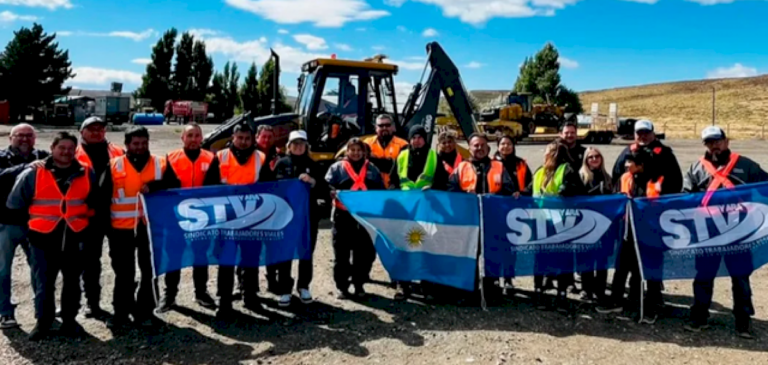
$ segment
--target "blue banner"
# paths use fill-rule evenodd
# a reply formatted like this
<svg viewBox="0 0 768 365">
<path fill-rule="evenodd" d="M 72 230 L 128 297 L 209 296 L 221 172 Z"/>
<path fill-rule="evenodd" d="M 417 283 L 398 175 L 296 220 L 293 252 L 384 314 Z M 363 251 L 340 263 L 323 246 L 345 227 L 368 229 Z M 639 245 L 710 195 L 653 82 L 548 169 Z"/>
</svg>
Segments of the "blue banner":
<svg viewBox="0 0 768 365">
<path fill-rule="evenodd" d="M 475 286 L 476 269 L 479 240 L 479 225 L 480 217 L 477 196 L 473 194 L 453 193 L 434 191 L 354 191 L 339 192 L 339 198 L 353 216 L 369 233 L 382 263 L 392 280 L 403 281 L 423 280 L 467 290 L 473 290 Z"/>
<path fill-rule="evenodd" d="M 597 270 L 606 270 L 614 266 L 626 224 L 624 219 L 628 199 L 622 195 L 608 195 L 570 198 L 546 198 L 482 196 L 485 277 L 507 277 L 559 274 Z"/>
<path fill-rule="evenodd" d="M 310 257 L 309 230 L 309 186 L 297 179 L 238 186 L 220 186 L 189 189 L 176 189 L 149 194 L 143 197 L 149 225 L 155 275 L 160 275 L 187 267 L 213 265 L 255 267 Z"/>
<path fill-rule="evenodd" d="M 672 195 L 651 199 L 635 199 L 632 204 L 633 221 L 645 280 L 680 279 L 697 279 L 709 280 L 719 276 L 747 276 L 768 261 L 768 183 L 739 186 L 731 190 L 719 190 L 712 194 L 707 206 L 701 206 L 705 193 Z"/>
</svg>

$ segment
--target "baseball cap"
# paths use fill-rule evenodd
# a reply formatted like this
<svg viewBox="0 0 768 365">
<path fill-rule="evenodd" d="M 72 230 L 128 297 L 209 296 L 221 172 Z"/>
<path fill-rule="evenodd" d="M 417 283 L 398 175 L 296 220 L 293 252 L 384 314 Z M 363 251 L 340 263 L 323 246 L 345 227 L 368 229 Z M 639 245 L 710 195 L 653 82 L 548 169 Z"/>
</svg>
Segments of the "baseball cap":
<svg viewBox="0 0 768 365">
<path fill-rule="evenodd" d="M 84 120 L 80 127 L 80 131 L 82 131 L 91 125 L 96 124 L 101 124 L 105 126 L 108 124 L 102 120 L 102 119 L 98 117 L 93 116 Z"/>
<path fill-rule="evenodd" d="M 714 126 L 708 126 L 701 132 L 701 137 L 703 141 L 714 140 L 720 140 L 725 138 L 725 132 L 720 127 Z"/>
<path fill-rule="evenodd" d="M 296 140 L 302 140 L 307 141 L 307 135 L 305 131 L 301 130 L 295 130 L 297 131 L 292 131 L 289 135 L 288 143 L 290 143 Z"/>
<path fill-rule="evenodd" d="M 654 127 L 653 123 L 649 120 L 647 120 L 643 119 L 636 122 L 634 126 L 634 130 L 635 132 L 644 131 L 648 131 L 652 132 L 654 131 Z"/>
</svg>

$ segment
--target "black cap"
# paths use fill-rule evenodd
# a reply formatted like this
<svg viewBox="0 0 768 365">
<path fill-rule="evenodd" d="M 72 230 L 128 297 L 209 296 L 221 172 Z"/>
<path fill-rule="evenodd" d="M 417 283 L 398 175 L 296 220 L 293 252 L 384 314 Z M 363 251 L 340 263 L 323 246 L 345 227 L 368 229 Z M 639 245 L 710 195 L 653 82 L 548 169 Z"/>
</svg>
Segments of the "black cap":
<svg viewBox="0 0 768 365">
<path fill-rule="evenodd" d="M 427 133 L 425 128 L 421 125 L 415 125 L 410 129 L 409 134 L 409 140 L 413 138 L 414 136 L 419 135 L 426 140 L 427 138 Z"/>
</svg>

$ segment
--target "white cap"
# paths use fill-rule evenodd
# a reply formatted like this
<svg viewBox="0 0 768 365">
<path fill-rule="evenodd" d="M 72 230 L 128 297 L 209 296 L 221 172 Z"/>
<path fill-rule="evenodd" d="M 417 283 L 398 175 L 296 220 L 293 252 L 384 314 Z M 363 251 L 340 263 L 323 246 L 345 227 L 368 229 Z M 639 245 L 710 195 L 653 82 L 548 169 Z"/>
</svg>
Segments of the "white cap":
<svg viewBox="0 0 768 365">
<path fill-rule="evenodd" d="M 636 132 L 641 131 L 648 131 L 652 132 L 654 131 L 654 127 L 653 123 L 649 120 L 648 120 L 642 119 L 644 120 L 639 120 L 635 123 L 634 127 L 634 131 Z"/>
<path fill-rule="evenodd" d="M 712 140 L 719 140 L 725 138 L 725 132 L 720 127 L 714 126 L 708 126 L 701 132 L 701 137 L 703 141 Z"/>
<path fill-rule="evenodd" d="M 89 126 L 95 124 L 101 124 L 105 126 L 108 124 L 105 122 L 100 118 L 96 116 L 92 116 L 84 120 L 80 127 L 80 131 L 82 131 L 88 127 Z"/>
<path fill-rule="evenodd" d="M 307 135 L 305 131 L 301 130 L 298 130 L 290 132 L 289 136 L 288 143 L 290 143 L 296 140 L 302 140 L 307 141 Z"/>
</svg>

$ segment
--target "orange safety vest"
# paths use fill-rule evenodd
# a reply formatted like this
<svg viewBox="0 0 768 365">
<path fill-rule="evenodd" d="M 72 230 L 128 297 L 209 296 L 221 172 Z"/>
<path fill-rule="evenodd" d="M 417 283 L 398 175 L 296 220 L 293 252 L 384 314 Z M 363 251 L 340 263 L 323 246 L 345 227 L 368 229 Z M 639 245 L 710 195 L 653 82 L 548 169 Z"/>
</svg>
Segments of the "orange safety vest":
<svg viewBox="0 0 768 365">
<path fill-rule="evenodd" d="M 449 175 L 453 173 L 456 168 L 458 168 L 459 164 L 463 161 L 461 154 L 457 152 L 457 156 L 452 166 L 445 161 L 443 161 L 443 164 L 445 169 Z"/>
<path fill-rule="evenodd" d="M 634 189 L 634 178 L 632 174 L 626 171 L 621 177 L 621 192 L 631 197 L 631 195 Z M 659 197 L 661 193 L 661 188 L 664 178 L 662 175 L 656 182 L 650 181 L 647 183 L 646 190 L 646 197 Z"/>
<path fill-rule="evenodd" d="M 378 136 L 373 136 L 363 141 L 371 147 L 371 156 L 382 159 L 389 159 L 394 162 L 399 155 L 402 149 L 408 146 L 408 142 L 398 137 L 394 136 L 390 142 L 388 143 L 386 148 L 382 147 L 378 140 Z M 389 172 L 381 172 L 382 179 L 385 187 L 389 187 L 390 177 Z"/>
<path fill-rule="evenodd" d="M 152 181 L 157 181 L 161 180 L 166 168 L 166 159 L 151 155 L 149 159 L 142 171 L 138 172 L 128 160 L 126 156 L 122 156 L 115 158 L 110 161 L 111 174 L 113 183 L 113 192 L 111 208 L 111 219 L 112 227 L 118 229 L 134 229 L 137 227 L 139 218 L 144 219 L 143 207 L 138 197 L 143 186 Z"/>
<path fill-rule="evenodd" d="M 168 153 L 168 163 L 180 181 L 182 188 L 198 187 L 202 186 L 207 172 L 215 156 L 212 152 L 205 150 L 200 150 L 200 154 L 197 159 L 193 162 L 189 159 L 183 149 L 179 149 Z"/>
<path fill-rule="evenodd" d="M 45 168 L 37 168 L 36 173 L 35 190 L 32 202 L 29 208 L 30 219 L 28 225 L 30 230 L 46 234 L 51 233 L 62 219 L 64 220 L 72 231 L 81 232 L 88 226 L 90 214 L 86 201 L 90 191 L 89 168 L 86 168 L 84 174 L 73 179 L 67 191 L 66 195 L 62 194 L 51 171 Z"/>
<path fill-rule="evenodd" d="M 460 163 L 458 168 L 455 173 L 457 172 L 461 189 L 468 193 L 476 193 L 477 174 L 472 163 L 468 161 L 464 161 Z M 498 193 L 502 187 L 502 177 L 504 170 L 502 162 L 493 160 L 495 161 L 491 161 L 491 167 L 487 176 L 488 180 L 489 192 L 492 194 Z"/>
<path fill-rule="evenodd" d="M 78 145 L 75 152 L 75 158 L 84 166 L 93 168 L 92 163 L 90 158 L 82 146 L 83 145 Z M 109 156 L 110 160 L 117 157 L 122 156 L 125 154 L 123 149 L 114 145 L 111 143 L 107 143 L 107 149 Z"/>
<path fill-rule="evenodd" d="M 522 191 L 526 189 L 525 181 L 525 177 L 528 170 L 528 167 L 526 161 L 522 159 L 521 158 L 516 167 L 516 171 L 519 191 Z"/>
<path fill-rule="evenodd" d="M 369 162 L 365 160 L 365 162 L 360 170 L 359 174 L 355 172 L 351 164 L 347 160 L 341 161 L 343 167 L 345 171 L 353 181 L 353 185 L 350 189 L 350 191 L 367 191 L 367 187 L 365 183 L 365 179 L 367 174 L 367 169 Z M 333 204 L 338 208 L 346 211 L 347 210 L 344 206 L 338 199 L 334 199 Z"/>
<path fill-rule="evenodd" d="M 700 161 L 705 170 L 712 176 L 712 180 L 707 188 L 707 192 L 702 202 L 702 206 L 707 206 L 715 190 L 719 189 L 722 186 L 728 189 L 732 189 L 736 186 L 728 178 L 736 164 L 740 156 L 733 152 L 730 156 L 729 162 L 722 168 L 718 170 L 711 162 L 702 157 L 701 156 Z"/>
<path fill-rule="evenodd" d="M 265 161 L 265 155 L 261 152 L 257 150 L 251 155 L 245 165 L 240 165 L 229 149 L 225 149 L 218 152 L 220 176 L 222 184 L 233 185 L 245 185 L 252 184 L 258 181 L 261 168 Z M 260 157 L 257 160 L 256 156 Z"/>
</svg>

